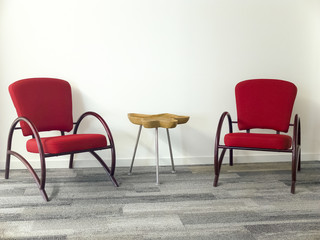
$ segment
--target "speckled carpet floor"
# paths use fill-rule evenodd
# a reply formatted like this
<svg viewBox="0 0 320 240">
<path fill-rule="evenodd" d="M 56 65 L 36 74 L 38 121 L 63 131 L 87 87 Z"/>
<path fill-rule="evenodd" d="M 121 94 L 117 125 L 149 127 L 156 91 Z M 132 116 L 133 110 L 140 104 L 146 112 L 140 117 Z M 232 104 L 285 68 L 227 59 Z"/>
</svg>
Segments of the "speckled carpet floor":
<svg viewBox="0 0 320 240">
<path fill-rule="evenodd" d="M 136 239 L 173 239 L 184 240 L 195 239 L 199 240 L 220 239 L 272 240 L 287 239 L 320 239 L 320 161 L 314 162 L 303 162 L 301 171 L 298 175 L 295 195 L 290 194 L 290 163 L 237 164 L 232 167 L 223 165 L 218 188 L 213 188 L 213 166 L 176 166 L 177 174 L 172 174 L 169 167 L 160 167 L 160 186 L 155 185 L 155 167 L 134 167 L 132 176 L 128 176 L 128 168 L 117 168 L 116 177 L 120 184 L 120 188 L 115 188 L 105 174 L 102 168 L 84 169 L 48 169 L 47 174 L 47 192 L 51 202 L 45 203 L 27 170 L 11 170 L 9 180 L 3 180 L 4 170 L 0 171 L 1 176 L 0 183 L 0 239 L 123 239 L 127 240 Z"/>
</svg>

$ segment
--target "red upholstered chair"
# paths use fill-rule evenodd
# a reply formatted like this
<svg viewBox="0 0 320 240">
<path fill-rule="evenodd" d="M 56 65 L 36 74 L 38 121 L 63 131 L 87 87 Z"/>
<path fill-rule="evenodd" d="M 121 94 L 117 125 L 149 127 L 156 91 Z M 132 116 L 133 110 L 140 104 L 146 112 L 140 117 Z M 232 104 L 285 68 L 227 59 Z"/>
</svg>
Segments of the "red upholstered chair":
<svg viewBox="0 0 320 240">
<path fill-rule="evenodd" d="M 70 84 L 66 81 L 60 79 L 50 78 L 30 78 L 15 82 L 9 86 L 9 91 L 18 116 L 12 123 L 9 133 L 6 160 L 5 178 L 9 179 L 10 159 L 11 155 L 17 157 L 26 167 L 32 175 L 37 184 L 44 199 L 48 202 L 48 197 L 45 190 L 46 176 L 46 158 L 63 155 L 70 155 L 69 168 L 73 167 L 74 153 L 89 152 L 96 158 L 106 171 L 114 185 L 119 186 L 114 176 L 116 160 L 114 142 L 109 127 L 101 116 L 93 112 L 86 112 L 81 115 L 77 122 L 73 123 L 72 108 L 72 97 Z M 12 144 L 13 134 L 17 129 L 21 129 L 24 136 L 31 137 L 26 144 L 27 151 L 40 154 L 41 176 L 39 177 L 30 164 L 22 155 L 12 150 Z M 103 134 L 79 134 L 78 129 L 81 122 L 86 116 L 93 116 L 101 123 L 105 130 L 107 137 Z M 110 169 L 96 152 L 97 150 L 111 149 L 111 167 Z M 58 131 L 58 136 L 40 137 L 40 132 Z M 66 132 L 70 132 L 73 128 L 73 133 L 67 135 Z M 21 127 L 16 127 L 19 122 Z"/>
<path fill-rule="evenodd" d="M 301 168 L 301 145 L 300 122 L 298 115 L 295 115 L 293 124 L 290 124 L 291 115 L 297 91 L 296 87 L 293 83 L 281 80 L 271 79 L 254 79 L 240 82 L 236 85 L 235 89 L 237 113 L 238 120 L 233 122 L 230 115 L 227 111 L 222 114 L 218 125 L 215 142 L 214 157 L 215 178 L 213 186 L 217 187 L 222 162 L 226 151 L 229 150 L 229 164 L 233 166 L 233 150 L 246 150 L 263 151 L 282 152 L 292 154 L 292 174 L 291 193 L 295 193 L 296 172 Z M 220 140 L 224 119 L 228 119 L 228 125 L 229 133 L 224 136 L 224 145 L 220 144 Z M 249 132 L 252 129 L 268 129 L 273 131 L 266 134 L 266 130 L 262 131 L 257 130 Z M 233 124 L 237 124 L 240 132 L 233 132 Z M 292 136 L 287 135 L 289 127 L 293 127 Z M 219 156 L 219 149 L 221 152 Z"/>
</svg>

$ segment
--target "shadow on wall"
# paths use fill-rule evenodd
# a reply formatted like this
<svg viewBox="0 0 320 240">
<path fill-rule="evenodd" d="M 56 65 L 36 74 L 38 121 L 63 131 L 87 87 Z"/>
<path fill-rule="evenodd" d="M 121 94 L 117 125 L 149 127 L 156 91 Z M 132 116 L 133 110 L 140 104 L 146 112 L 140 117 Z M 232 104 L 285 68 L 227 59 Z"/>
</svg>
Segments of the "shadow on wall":
<svg viewBox="0 0 320 240">
<path fill-rule="evenodd" d="M 301 121 L 301 135 L 302 153 L 310 153 L 319 154 L 320 139 L 319 137 L 320 131 L 319 133 L 319 128 L 313 128 L 309 126 L 318 126 L 320 122 L 320 102 L 314 101 L 312 96 L 305 97 L 305 95 L 301 96 L 300 94 L 296 100 L 294 109 L 293 114 L 297 113 L 300 117 Z M 306 145 L 303 143 L 309 143 Z"/>
<path fill-rule="evenodd" d="M 67 81 L 70 83 L 72 91 L 73 115 L 73 121 L 76 122 L 80 115 L 86 111 L 84 105 L 82 93 L 82 90 L 78 88 L 76 83 L 66 80 Z"/>
<path fill-rule="evenodd" d="M 90 109 L 87 107 L 89 103 L 84 101 L 84 99 L 86 99 L 85 93 L 86 89 L 82 88 L 79 88 L 77 84 L 69 81 L 72 91 L 73 114 L 73 122 L 76 122 L 82 114 L 86 112 L 91 111 L 95 112 L 101 116 L 106 122 L 109 125 L 108 121 L 104 117 L 101 112 L 95 111 L 94 109 L 90 108 Z M 91 116 L 86 116 L 83 120 L 80 125 L 78 132 L 81 133 L 98 133 L 105 134 L 105 131 L 102 125 L 95 117 Z M 94 98 L 95 96 L 91 97 Z M 87 100 L 89 100 L 88 97 Z"/>
<path fill-rule="evenodd" d="M 0 125 L 2 126 L 2 130 L 0 134 L 0 169 L 4 169 L 5 150 L 6 148 L 7 142 L 6 137 L 7 139 L 7 133 L 10 126 L 9 124 L 9 126 L 5 123 L 9 122 L 6 119 L 7 114 L 4 115 L 6 116 L 1 116 L 0 119 Z M 4 66 L 3 61 L 4 63 L 3 55 L 0 55 L 0 80 L 1 78 L 0 85 L 0 106 L 1 110 L 4 110 L 3 106 L 8 106 L 5 104 L 9 103 L 8 98 L 9 95 L 7 89 L 8 89 L 6 81 L 4 79 L 3 70 Z M 4 14 L 4 5 L 3 1 L 0 1 L 0 25 L 4 24 L 3 18 Z M 2 53 L 3 44 L 0 37 L 0 52 Z M 0 26 L 0 29 L 2 29 L 2 26 Z"/>
</svg>

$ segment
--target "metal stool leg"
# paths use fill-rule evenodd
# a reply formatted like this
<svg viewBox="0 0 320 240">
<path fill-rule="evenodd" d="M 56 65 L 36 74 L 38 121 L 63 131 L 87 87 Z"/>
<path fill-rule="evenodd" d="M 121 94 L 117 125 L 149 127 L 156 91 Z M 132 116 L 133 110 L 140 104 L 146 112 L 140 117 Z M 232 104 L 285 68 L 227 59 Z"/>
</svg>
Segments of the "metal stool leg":
<svg viewBox="0 0 320 240">
<path fill-rule="evenodd" d="M 130 169 L 128 175 L 131 175 L 132 174 L 132 170 L 133 166 L 136 153 L 139 140 L 142 128 L 142 125 L 140 125 L 137 138 L 136 143 L 134 150 L 133 156 Z"/>
<path fill-rule="evenodd" d="M 161 184 L 159 182 L 159 153 L 158 138 L 158 128 L 155 128 L 155 142 L 156 158 L 156 185 L 157 185 Z"/>
<path fill-rule="evenodd" d="M 155 128 L 155 143 L 156 161 L 156 184 L 158 185 L 160 184 L 159 179 L 159 152 L 158 133 L 158 128 Z M 142 129 L 142 125 L 140 125 L 139 129 L 135 146 L 131 164 L 130 169 L 128 175 L 131 175 L 132 173 L 133 166 L 137 149 L 141 133 Z M 170 138 L 169 129 L 166 129 L 167 133 L 168 142 L 171 160 L 172 169 L 172 173 L 175 173 L 176 171 L 175 169 L 173 157 L 171 143 Z"/>
<path fill-rule="evenodd" d="M 169 130 L 170 129 L 166 128 L 168 141 L 169 148 L 171 160 L 172 169 L 172 173 L 176 173 L 176 170 L 175 169 L 173 157 L 171 144 L 169 132 Z"/>
</svg>

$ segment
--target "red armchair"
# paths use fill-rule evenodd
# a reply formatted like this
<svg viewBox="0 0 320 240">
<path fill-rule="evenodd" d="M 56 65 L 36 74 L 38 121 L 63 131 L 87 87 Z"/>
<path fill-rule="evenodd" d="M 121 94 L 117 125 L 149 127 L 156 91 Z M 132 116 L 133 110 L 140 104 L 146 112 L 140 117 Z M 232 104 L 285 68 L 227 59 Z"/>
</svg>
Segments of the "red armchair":
<svg viewBox="0 0 320 240">
<path fill-rule="evenodd" d="M 81 115 L 77 122 L 73 123 L 72 108 L 72 97 L 70 84 L 66 81 L 60 79 L 50 78 L 30 78 L 15 82 L 9 86 L 9 92 L 17 112 L 18 117 L 13 122 L 10 128 L 8 140 L 6 159 L 5 178 L 9 179 L 10 161 L 11 156 L 15 156 L 24 164 L 31 174 L 37 184 L 41 194 L 46 202 L 49 199 L 45 190 L 46 176 L 46 158 L 63 155 L 70 155 L 69 168 L 73 168 L 73 161 L 75 153 L 89 152 L 98 160 L 109 176 L 114 185 L 119 186 L 114 176 L 116 161 L 114 141 L 110 130 L 107 124 L 101 116 L 93 112 L 86 112 Z M 40 154 L 41 174 L 40 178 L 30 164 L 22 155 L 12 150 L 12 142 L 14 131 L 21 128 L 23 136 L 32 136 L 26 143 L 26 148 L 28 152 L 36 153 Z M 105 130 L 107 137 L 103 134 L 79 134 L 78 129 L 81 122 L 86 116 L 93 116 L 101 123 Z M 110 169 L 96 152 L 97 150 L 111 149 L 111 167 Z M 40 132 L 59 131 L 59 136 L 40 137 Z M 70 132 L 73 128 L 73 133 L 66 135 L 65 132 Z M 16 127 L 19 122 L 20 127 Z"/>
<path fill-rule="evenodd" d="M 226 151 L 229 150 L 229 164 L 233 166 L 233 150 L 240 150 L 267 151 L 288 153 L 292 154 L 292 165 L 291 169 L 292 173 L 291 193 L 295 193 L 296 173 L 301 167 L 301 134 L 300 119 L 296 113 L 293 124 L 289 124 L 295 99 L 297 92 L 297 88 L 293 83 L 281 80 L 271 79 L 254 79 L 240 82 L 236 85 L 235 89 L 237 113 L 238 120 L 233 122 L 230 115 L 227 111 L 221 115 L 216 134 L 214 154 L 214 165 L 215 171 L 214 186 L 217 187 L 222 162 Z M 227 117 L 229 133 L 224 136 L 224 145 L 220 144 L 220 140 L 223 124 Z M 252 129 L 267 129 L 275 131 L 275 133 L 254 133 L 249 131 Z M 238 124 L 238 129 L 243 132 L 233 132 L 233 124 Z M 289 127 L 293 127 L 293 137 L 287 134 Z"/>
</svg>

